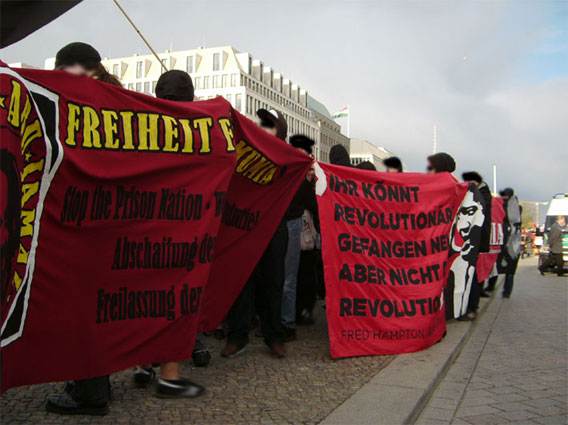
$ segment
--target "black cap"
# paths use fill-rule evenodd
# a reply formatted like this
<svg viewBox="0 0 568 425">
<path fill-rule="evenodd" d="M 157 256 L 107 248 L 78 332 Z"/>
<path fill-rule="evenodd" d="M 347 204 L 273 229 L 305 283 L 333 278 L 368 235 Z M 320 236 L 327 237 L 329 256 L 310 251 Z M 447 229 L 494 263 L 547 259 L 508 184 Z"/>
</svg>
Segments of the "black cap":
<svg viewBox="0 0 568 425">
<path fill-rule="evenodd" d="M 501 197 L 510 197 L 514 196 L 514 191 L 512 188 L 508 187 L 500 191 L 499 193 Z"/>
<path fill-rule="evenodd" d="M 474 171 L 469 171 L 471 172 L 464 172 L 462 175 L 463 180 L 466 181 L 474 181 L 479 184 L 483 182 L 482 176 L 478 173 Z"/>
<path fill-rule="evenodd" d="M 428 160 L 436 173 L 445 172 L 449 172 L 451 173 L 455 171 L 456 167 L 455 161 L 449 154 L 442 152 L 428 156 Z"/>
<path fill-rule="evenodd" d="M 190 75 L 184 71 L 178 70 L 171 70 L 162 74 L 158 80 L 155 89 L 156 97 L 174 101 L 182 101 L 189 102 L 194 100 L 194 86 Z"/>
<path fill-rule="evenodd" d="M 84 67 L 85 69 L 90 70 L 96 69 L 101 61 L 101 56 L 95 48 L 88 44 L 81 42 L 74 42 L 67 45 L 58 51 L 55 61 L 55 69 L 60 69 L 63 67 L 70 66 L 78 64 Z"/>
<path fill-rule="evenodd" d="M 384 166 L 390 168 L 394 168 L 401 172 L 403 171 L 402 163 L 400 159 L 395 156 L 384 159 L 383 162 Z"/>
<path fill-rule="evenodd" d="M 295 147 L 301 149 L 302 149 L 311 155 L 313 152 L 312 147 L 315 143 L 313 140 L 303 135 L 295 135 L 290 137 L 290 144 Z"/>
<path fill-rule="evenodd" d="M 261 120 L 261 126 L 265 127 L 272 128 L 276 127 L 277 131 L 276 137 L 285 140 L 287 136 L 287 123 L 283 116 L 279 111 L 272 109 L 269 111 L 265 109 L 260 109 L 257 111 L 257 115 Z"/>
</svg>

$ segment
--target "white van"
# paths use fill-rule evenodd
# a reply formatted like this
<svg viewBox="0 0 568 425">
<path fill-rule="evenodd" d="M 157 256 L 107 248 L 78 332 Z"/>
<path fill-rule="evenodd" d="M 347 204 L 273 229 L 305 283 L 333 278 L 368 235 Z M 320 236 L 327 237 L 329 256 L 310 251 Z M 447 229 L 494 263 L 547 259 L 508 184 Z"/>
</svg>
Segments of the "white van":
<svg viewBox="0 0 568 425">
<path fill-rule="evenodd" d="M 543 245 L 540 251 L 539 258 L 539 266 L 547 257 L 549 253 L 548 244 L 548 235 L 550 228 L 559 215 L 564 215 L 568 223 L 568 193 L 559 193 L 554 196 L 550 203 L 545 222 L 543 236 Z M 563 249 L 564 269 L 568 268 L 568 226 L 563 227 Z"/>
</svg>

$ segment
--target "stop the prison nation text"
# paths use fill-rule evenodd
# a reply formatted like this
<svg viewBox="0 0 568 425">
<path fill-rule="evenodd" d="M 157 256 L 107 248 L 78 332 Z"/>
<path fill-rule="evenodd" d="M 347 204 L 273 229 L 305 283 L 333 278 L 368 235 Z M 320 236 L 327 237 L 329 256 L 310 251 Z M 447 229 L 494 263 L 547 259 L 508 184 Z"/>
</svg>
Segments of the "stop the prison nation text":
<svg viewBox="0 0 568 425">
<path fill-rule="evenodd" d="M 60 216 L 61 222 L 66 223 L 72 223 L 80 226 L 85 219 L 96 220 L 147 219 L 193 221 L 201 219 L 203 210 L 203 194 L 189 193 L 185 188 L 162 188 L 157 191 L 141 189 L 134 185 L 127 187 L 119 185 L 112 189 L 107 189 L 101 186 L 96 186 L 93 190 L 79 188 L 71 184 L 66 191 Z"/>
<path fill-rule="evenodd" d="M 97 324 L 124 320 L 164 318 L 168 320 L 175 320 L 176 316 L 177 305 L 179 304 L 179 311 L 180 315 L 197 314 L 199 310 L 200 301 L 203 289 L 201 286 L 191 287 L 184 283 L 178 297 L 172 284 L 169 288 L 150 290 L 132 290 L 125 286 L 121 287 L 116 292 L 106 291 L 100 288 L 97 292 Z"/>
</svg>

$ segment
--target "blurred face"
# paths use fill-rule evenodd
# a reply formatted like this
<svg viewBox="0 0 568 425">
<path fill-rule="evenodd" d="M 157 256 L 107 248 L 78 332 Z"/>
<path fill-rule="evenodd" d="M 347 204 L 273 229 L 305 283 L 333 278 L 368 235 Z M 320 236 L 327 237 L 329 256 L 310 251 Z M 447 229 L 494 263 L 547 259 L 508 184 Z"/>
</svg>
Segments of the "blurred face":
<svg viewBox="0 0 568 425">
<path fill-rule="evenodd" d="M 277 131 L 276 127 L 270 127 L 262 126 L 262 127 L 267 133 L 272 135 L 275 136 L 277 135 Z"/>
<path fill-rule="evenodd" d="M 83 75 L 90 76 L 95 72 L 93 71 L 89 71 L 81 65 L 79 64 L 75 64 L 73 65 L 67 66 L 61 70 L 63 70 L 74 75 Z"/>
<path fill-rule="evenodd" d="M 399 172 L 397 168 L 389 167 L 388 166 L 386 171 L 390 173 L 397 173 Z"/>
<path fill-rule="evenodd" d="M 566 217 L 564 216 L 558 216 L 557 221 L 561 227 L 565 227 L 566 225 Z"/>
<path fill-rule="evenodd" d="M 428 163 L 427 167 L 426 171 L 427 169 L 427 174 L 435 174 L 436 172 L 436 171 L 432 164 L 430 163 Z"/>
</svg>

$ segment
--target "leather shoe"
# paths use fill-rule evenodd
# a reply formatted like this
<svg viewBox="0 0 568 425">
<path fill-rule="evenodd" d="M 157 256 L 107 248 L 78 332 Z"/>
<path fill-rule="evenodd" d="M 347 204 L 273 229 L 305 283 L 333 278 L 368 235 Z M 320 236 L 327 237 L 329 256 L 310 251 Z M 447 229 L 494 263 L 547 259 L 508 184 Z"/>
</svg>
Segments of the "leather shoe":
<svg viewBox="0 0 568 425">
<path fill-rule="evenodd" d="M 280 343 L 274 343 L 269 345 L 269 348 L 274 355 L 279 358 L 283 358 L 286 354 L 286 350 L 284 344 Z"/>
<path fill-rule="evenodd" d="M 241 346 L 236 344 L 230 343 L 229 343 L 222 349 L 221 353 L 221 356 L 224 357 L 228 358 L 232 358 L 236 357 L 244 352 L 246 346 Z"/>
<path fill-rule="evenodd" d="M 107 403 L 100 405 L 90 405 L 76 402 L 68 395 L 49 397 L 46 404 L 46 411 L 63 415 L 86 415 L 103 416 L 108 414 L 108 405 Z"/>
</svg>

